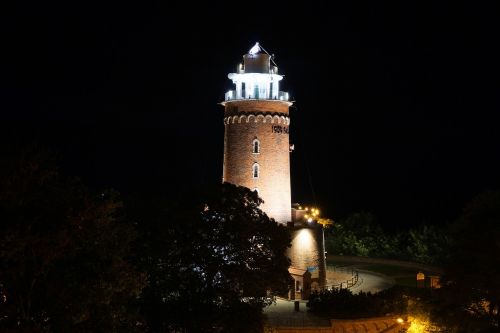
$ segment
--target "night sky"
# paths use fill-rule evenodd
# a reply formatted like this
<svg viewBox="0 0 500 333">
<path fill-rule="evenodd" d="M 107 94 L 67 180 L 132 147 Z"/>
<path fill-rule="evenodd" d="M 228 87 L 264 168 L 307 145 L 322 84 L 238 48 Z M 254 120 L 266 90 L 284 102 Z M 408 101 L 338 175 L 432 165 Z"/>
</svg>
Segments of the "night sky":
<svg viewBox="0 0 500 333">
<path fill-rule="evenodd" d="M 499 80 L 500 72 L 498 45 L 499 11 L 477 1 L 467 3 L 434 1 L 427 4 L 419 1 L 388 5 L 377 2 L 351 6 L 349 1 L 317 3 L 248 2 L 220 4 L 211 1 L 204 5 L 185 1 L 179 6 L 169 1 L 147 2 L 64 2 L 23 3 L 2 11 L 2 59 L 0 76 L 1 130 L 4 144 L 36 140 L 57 152 L 63 174 L 81 177 L 86 184 L 94 188 L 112 187 L 127 195 L 161 195 L 175 198 L 177 192 L 219 183 L 222 176 L 223 133 L 223 107 L 219 105 L 231 84 L 227 76 L 256 41 L 275 56 L 280 72 L 285 75 L 282 90 L 289 91 L 296 102 L 292 110 L 291 142 L 296 146 L 291 158 L 292 202 L 315 203 L 329 216 L 336 220 L 356 211 L 372 211 L 382 225 L 395 229 L 424 222 L 442 224 L 454 220 L 464 204 L 480 191 L 500 188 Z"/>
</svg>

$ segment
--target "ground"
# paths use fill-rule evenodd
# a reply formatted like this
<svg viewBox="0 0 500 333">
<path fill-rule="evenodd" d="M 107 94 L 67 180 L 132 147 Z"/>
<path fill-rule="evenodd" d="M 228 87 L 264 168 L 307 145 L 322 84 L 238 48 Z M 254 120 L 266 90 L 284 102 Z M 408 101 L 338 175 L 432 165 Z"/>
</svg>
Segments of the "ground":
<svg viewBox="0 0 500 333">
<path fill-rule="evenodd" d="M 294 302 L 283 299 L 277 299 L 276 303 L 266 308 L 265 311 L 269 324 L 274 327 L 286 326 L 289 327 L 302 327 L 306 326 L 325 327 L 330 327 L 331 325 L 329 319 L 322 318 L 308 312 L 306 305 L 307 301 L 299 301 L 299 310 L 297 313 L 294 309 Z M 358 292 L 362 290 L 366 292 L 376 292 L 391 287 L 395 283 L 393 279 L 382 274 L 374 272 L 364 271 L 359 271 L 359 276 L 358 283 L 350 289 L 354 292 Z M 350 278 L 351 274 L 340 273 L 340 278 L 335 280 L 339 281 L 345 278 Z"/>
<path fill-rule="evenodd" d="M 412 287 L 416 287 L 416 274 L 420 271 L 427 275 L 433 275 L 441 273 L 439 268 L 406 262 L 399 262 L 390 260 L 353 257 L 328 256 L 327 262 L 328 272 L 328 284 L 335 284 L 351 278 L 350 270 L 355 269 L 359 275 L 358 282 L 350 289 L 354 294 L 361 291 L 374 293 L 389 288 L 394 285 L 402 285 Z M 285 332 L 284 327 L 293 328 L 308 327 L 318 332 L 343 332 L 355 327 L 365 327 L 368 332 L 379 332 L 383 329 L 389 332 L 400 330 L 394 324 L 394 318 L 373 318 L 358 320 L 344 321 L 334 320 L 334 327 L 329 319 L 322 318 L 308 312 L 306 305 L 307 301 L 299 301 L 299 311 L 294 311 L 294 302 L 283 299 L 277 299 L 276 303 L 266 308 L 264 312 L 268 320 L 268 324 L 273 327 L 280 327 L 279 332 Z"/>
<path fill-rule="evenodd" d="M 442 275 L 442 268 L 415 263 L 393 260 L 357 257 L 337 256 L 328 255 L 327 260 L 327 265 L 330 266 L 342 267 L 346 269 L 353 269 L 358 271 L 360 275 L 360 281 L 363 276 L 363 283 L 358 283 L 355 287 L 351 289 L 354 292 L 358 292 L 361 290 L 375 292 L 388 288 L 393 285 L 398 285 L 410 287 L 416 287 L 416 276 L 418 272 L 423 272 L 426 276 L 431 275 Z"/>
</svg>

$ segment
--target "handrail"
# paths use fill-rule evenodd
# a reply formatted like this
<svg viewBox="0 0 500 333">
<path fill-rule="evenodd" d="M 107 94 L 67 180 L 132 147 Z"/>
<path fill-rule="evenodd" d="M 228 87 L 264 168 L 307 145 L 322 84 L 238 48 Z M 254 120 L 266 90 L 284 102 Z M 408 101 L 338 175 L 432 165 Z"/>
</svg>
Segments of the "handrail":
<svg viewBox="0 0 500 333">
<path fill-rule="evenodd" d="M 343 282 L 331 285 L 326 285 L 321 288 L 321 290 L 332 290 L 349 289 L 355 285 L 356 285 L 359 279 L 359 275 L 358 271 L 352 268 L 349 268 L 333 266 L 334 270 L 335 271 L 350 272 L 352 277 L 353 278 L 343 281 Z"/>
<path fill-rule="evenodd" d="M 246 97 L 242 96 L 246 94 L 241 95 L 240 97 L 234 90 L 230 90 L 225 93 L 224 101 L 243 100 L 254 100 L 252 99 L 259 100 L 270 100 L 289 101 L 290 97 L 288 92 L 280 91 L 279 91 L 277 95 L 271 96 L 270 97 L 268 93 L 264 96 L 250 97 L 251 96 Z"/>
</svg>

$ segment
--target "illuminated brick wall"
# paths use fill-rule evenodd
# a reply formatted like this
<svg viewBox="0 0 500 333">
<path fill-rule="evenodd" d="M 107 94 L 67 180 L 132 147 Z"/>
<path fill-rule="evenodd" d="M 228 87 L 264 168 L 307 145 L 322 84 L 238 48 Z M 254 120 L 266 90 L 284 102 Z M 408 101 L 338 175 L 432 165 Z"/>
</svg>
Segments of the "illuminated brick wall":
<svg viewBox="0 0 500 333">
<path fill-rule="evenodd" d="M 317 273 L 319 285 L 323 286 L 326 281 L 326 267 L 324 241 L 321 225 L 314 223 L 306 227 L 295 227 L 291 230 L 292 246 L 287 251 L 287 255 L 291 261 L 291 267 L 309 270 L 315 277 Z"/>
<path fill-rule="evenodd" d="M 290 102 L 274 100 L 237 100 L 225 102 L 224 123 L 225 127 L 224 148 L 223 181 L 250 188 L 251 190 L 258 189 L 259 195 L 264 201 L 262 208 L 269 216 L 275 218 L 278 222 L 283 223 L 291 221 L 290 157 L 289 146 L 289 110 Z M 260 144 L 260 149 L 258 154 L 253 153 L 253 143 L 256 138 Z M 253 166 L 256 162 L 259 167 L 259 178 L 253 178 Z"/>
</svg>

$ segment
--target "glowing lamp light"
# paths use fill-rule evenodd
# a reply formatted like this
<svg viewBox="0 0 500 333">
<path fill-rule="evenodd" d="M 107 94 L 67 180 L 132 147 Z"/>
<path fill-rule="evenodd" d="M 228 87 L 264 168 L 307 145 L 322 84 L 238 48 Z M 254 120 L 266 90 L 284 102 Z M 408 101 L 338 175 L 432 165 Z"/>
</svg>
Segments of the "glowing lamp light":
<svg viewBox="0 0 500 333">
<path fill-rule="evenodd" d="M 404 322 L 405 321 L 401 318 L 397 318 L 396 320 L 399 324 L 403 324 Z"/>
<path fill-rule="evenodd" d="M 313 219 L 312 218 L 308 218 L 308 220 L 307 220 L 309 223 L 313 221 Z"/>
<path fill-rule="evenodd" d="M 301 229 L 298 233 L 295 240 L 294 239 L 294 243 L 299 246 L 295 247 L 295 251 L 303 252 L 309 250 L 307 249 L 311 249 L 315 244 L 315 241 L 313 235 L 312 235 L 310 230 L 306 229 Z"/>
<path fill-rule="evenodd" d="M 256 42 L 256 43 L 249 51 L 249 55 L 254 56 L 260 51 L 261 51 L 261 49 L 258 42 Z"/>
</svg>

